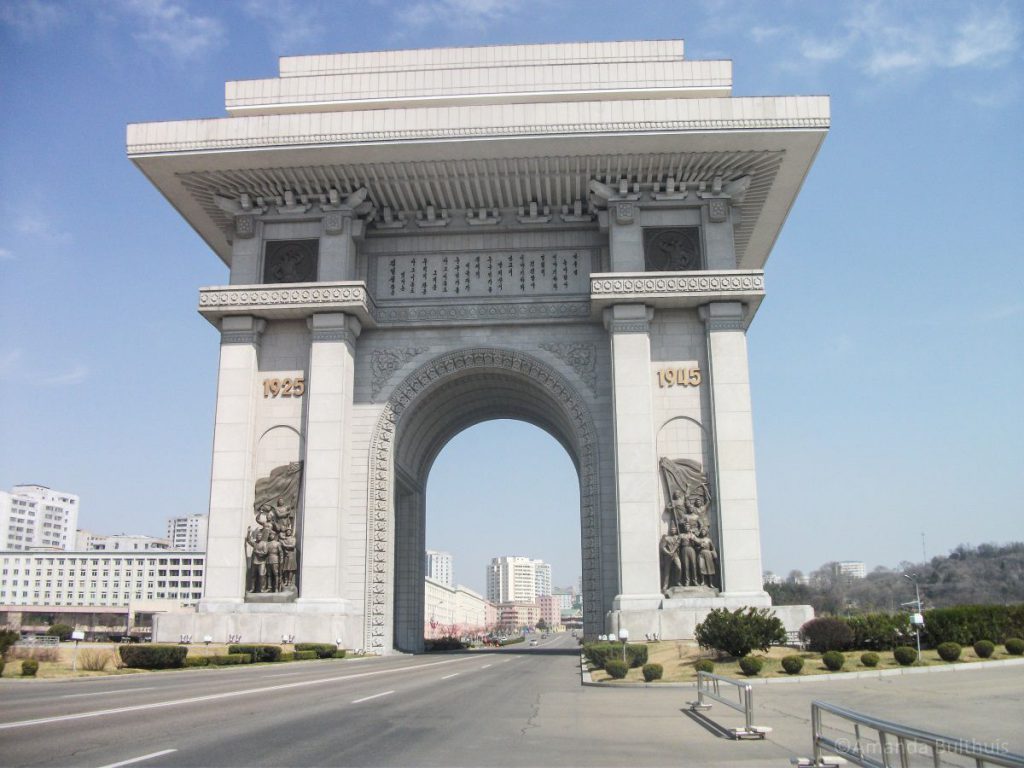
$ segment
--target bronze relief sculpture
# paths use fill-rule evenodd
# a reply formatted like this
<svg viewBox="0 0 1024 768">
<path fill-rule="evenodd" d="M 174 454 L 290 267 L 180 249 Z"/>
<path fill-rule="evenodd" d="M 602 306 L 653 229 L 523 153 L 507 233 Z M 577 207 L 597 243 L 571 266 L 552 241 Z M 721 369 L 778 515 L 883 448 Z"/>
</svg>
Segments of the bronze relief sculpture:
<svg viewBox="0 0 1024 768">
<path fill-rule="evenodd" d="M 704 593 L 710 591 L 717 592 L 720 587 L 718 561 L 719 557 L 712 538 L 710 517 L 711 497 L 707 478 L 700 463 L 692 460 L 660 458 L 660 468 L 670 502 L 665 511 L 668 518 L 668 531 L 661 538 L 659 547 L 661 570 L 661 589 L 666 596 L 681 596 L 693 592 Z"/>
<path fill-rule="evenodd" d="M 248 526 L 245 538 L 247 562 L 246 599 L 252 601 L 294 599 L 297 595 L 296 577 L 298 569 L 299 548 L 297 542 L 297 514 L 302 474 L 302 461 L 276 467 L 268 477 L 257 479 L 254 506 L 254 525 Z"/>
</svg>

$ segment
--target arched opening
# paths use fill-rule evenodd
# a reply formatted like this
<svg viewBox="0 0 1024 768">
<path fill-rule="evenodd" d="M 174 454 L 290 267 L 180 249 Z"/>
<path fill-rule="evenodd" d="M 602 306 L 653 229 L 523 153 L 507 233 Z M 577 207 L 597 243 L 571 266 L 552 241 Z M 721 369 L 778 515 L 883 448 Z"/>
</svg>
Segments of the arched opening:
<svg viewBox="0 0 1024 768">
<path fill-rule="evenodd" d="M 430 469 L 443 447 L 460 432 L 482 422 L 498 419 L 522 420 L 547 432 L 564 447 L 577 471 L 580 489 L 580 516 L 585 632 L 599 633 L 610 584 L 602 579 L 602 550 L 609 547 L 601 529 L 598 444 L 590 411 L 575 389 L 549 366 L 525 353 L 492 349 L 471 349 L 440 356 L 408 376 L 391 397 L 380 419 L 371 450 L 371 528 L 368 544 L 370 571 L 367 589 L 367 648 L 379 652 L 421 650 L 423 643 L 423 585 L 425 538 L 426 484 Z"/>
<path fill-rule="evenodd" d="M 499 419 L 480 423 L 454 436 L 438 455 L 428 476 L 426 500 L 426 548 L 451 555 L 439 560 L 438 578 L 448 577 L 450 587 L 460 590 L 458 596 L 433 584 L 426 590 L 424 620 L 426 637 L 467 634 L 495 628 L 497 616 L 488 621 L 479 604 L 460 591 L 464 587 L 488 599 L 488 566 L 494 557 L 525 556 L 550 565 L 550 588 L 571 587 L 575 593 L 581 574 L 578 472 L 565 448 L 549 434 L 527 422 Z M 552 611 L 547 618 L 557 624 L 558 615 Z"/>
</svg>

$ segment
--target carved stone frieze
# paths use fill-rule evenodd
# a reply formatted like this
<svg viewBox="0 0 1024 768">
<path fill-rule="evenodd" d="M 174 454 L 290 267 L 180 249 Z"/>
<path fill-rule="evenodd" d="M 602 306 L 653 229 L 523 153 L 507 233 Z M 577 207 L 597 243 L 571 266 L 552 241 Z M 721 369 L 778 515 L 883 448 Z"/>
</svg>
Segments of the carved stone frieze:
<svg viewBox="0 0 1024 768">
<path fill-rule="evenodd" d="M 371 396 L 375 397 L 384 386 L 396 370 L 413 358 L 426 351 L 427 347 L 410 347 L 408 348 L 395 348 L 376 350 L 372 354 L 370 362 L 371 378 Z"/>
<path fill-rule="evenodd" d="M 268 241 L 265 245 L 263 282 L 269 284 L 314 282 L 317 278 L 319 240 Z"/>
<path fill-rule="evenodd" d="M 601 589 L 600 511 L 599 448 L 594 423 L 586 403 L 557 371 L 534 357 L 518 351 L 489 348 L 474 348 L 449 353 L 433 359 L 408 375 L 389 398 L 378 421 L 371 444 L 369 473 L 369 534 L 367 538 L 367 560 L 371 567 L 366 589 L 365 647 L 372 652 L 384 652 L 391 609 L 388 602 L 388 567 L 394 547 L 394 453 L 397 427 L 405 411 L 417 398 L 443 383 L 449 375 L 469 369 L 478 368 L 524 376 L 545 390 L 559 405 L 572 427 L 572 441 L 577 450 L 580 477 L 584 588 L 586 594 L 594 596 L 585 603 L 585 626 L 589 632 L 599 632 L 603 619 L 599 614 Z"/>
<path fill-rule="evenodd" d="M 589 300 L 580 301 L 505 303 L 458 303 L 452 302 L 441 305 L 390 307 L 379 308 L 376 313 L 376 320 L 382 324 L 395 324 L 430 321 L 452 322 L 463 321 L 503 321 L 511 319 L 567 319 L 590 318 Z"/>
<path fill-rule="evenodd" d="M 255 233 L 255 217 L 252 215 L 238 215 L 234 219 L 235 234 L 240 238 L 245 239 L 252 238 Z"/>
<path fill-rule="evenodd" d="M 699 230 L 695 227 L 678 227 L 662 229 L 650 229 L 644 231 L 644 244 L 645 266 L 647 271 L 670 272 L 698 270 L 701 266 L 701 254 Z"/>
<path fill-rule="evenodd" d="M 591 392 L 596 392 L 596 349 L 594 345 L 589 343 L 557 343 L 551 342 L 539 344 L 541 348 L 555 355 L 570 366 L 587 385 Z"/>
</svg>

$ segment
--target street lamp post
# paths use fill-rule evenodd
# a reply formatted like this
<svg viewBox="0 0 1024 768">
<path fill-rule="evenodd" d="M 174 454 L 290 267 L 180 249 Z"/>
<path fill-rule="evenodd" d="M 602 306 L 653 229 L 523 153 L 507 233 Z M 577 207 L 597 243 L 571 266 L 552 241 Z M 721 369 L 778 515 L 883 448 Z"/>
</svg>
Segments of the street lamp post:
<svg viewBox="0 0 1024 768">
<path fill-rule="evenodd" d="M 915 588 L 915 601 L 912 603 L 915 610 L 911 617 L 911 622 L 915 628 L 917 647 L 917 657 L 918 663 L 922 663 L 921 654 L 920 629 L 923 624 L 922 605 L 920 597 L 920 591 L 916 573 L 912 574 L 903 573 L 903 577 L 907 579 L 913 583 Z"/>
</svg>

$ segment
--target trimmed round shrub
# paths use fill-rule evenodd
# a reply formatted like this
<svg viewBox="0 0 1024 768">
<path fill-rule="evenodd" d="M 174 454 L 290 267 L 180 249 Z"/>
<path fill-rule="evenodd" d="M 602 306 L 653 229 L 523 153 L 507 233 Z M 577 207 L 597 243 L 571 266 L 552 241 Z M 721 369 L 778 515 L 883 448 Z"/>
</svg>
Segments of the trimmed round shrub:
<svg viewBox="0 0 1024 768">
<path fill-rule="evenodd" d="M 39 666 L 39 662 L 33 659 L 27 659 L 22 661 L 21 670 L 21 675 L 24 677 L 35 677 L 38 671 Z"/>
<path fill-rule="evenodd" d="M 952 641 L 939 644 L 936 649 L 940 658 L 947 662 L 953 662 L 958 660 L 961 654 L 961 645 Z"/>
<path fill-rule="evenodd" d="M 187 646 L 164 644 L 128 644 L 117 647 L 124 666 L 131 668 L 152 669 L 179 668 L 184 666 L 188 650 Z"/>
<path fill-rule="evenodd" d="M 280 658 L 280 662 L 291 662 L 295 660 L 295 656 L 294 652 L 285 652 L 283 651 Z"/>
<path fill-rule="evenodd" d="M 596 668 L 604 668 L 607 661 L 613 659 L 622 660 L 623 648 L 621 643 L 589 643 L 584 646 L 584 654 L 589 662 Z M 648 661 L 648 647 L 644 644 L 626 644 L 626 660 L 630 668 L 642 667 Z"/>
<path fill-rule="evenodd" d="M 184 664 L 185 667 L 205 667 L 209 665 L 210 661 L 209 657 L 205 656 L 186 656 Z"/>
<path fill-rule="evenodd" d="M 854 641 L 854 633 L 850 626 L 842 619 L 831 617 L 823 617 L 810 620 L 801 627 L 800 633 L 810 650 L 821 653 L 846 650 L 852 646 Z"/>
<path fill-rule="evenodd" d="M 788 675 L 795 675 L 800 673 L 804 664 L 804 660 L 801 656 L 795 655 L 791 655 L 784 657 L 781 661 L 782 668 Z"/>
<path fill-rule="evenodd" d="M 995 648 L 994 643 L 988 640 L 980 640 L 973 644 L 974 653 L 979 658 L 989 658 L 993 655 Z"/>
<path fill-rule="evenodd" d="M 822 660 L 825 666 L 831 671 L 837 671 L 841 670 L 845 662 L 845 658 L 844 654 L 836 650 L 826 651 L 822 656 Z"/>
<path fill-rule="evenodd" d="M 713 673 L 715 665 L 711 659 L 700 659 L 693 664 L 696 671 L 700 672 Z"/>
<path fill-rule="evenodd" d="M 745 656 L 739 659 L 739 665 L 742 672 L 748 676 L 754 676 L 758 675 L 763 667 L 763 661 L 761 658 L 752 656 Z"/>
<path fill-rule="evenodd" d="M 63 643 L 69 640 L 74 629 L 74 627 L 65 623 L 54 623 L 46 630 L 45 634 L 51 636 L 57 636 Z"/>
<path fill-rule="evenodd" d="M 642 671 L 645 681 L 649 682 L 662 679 L 663 674 L 663 668 L 661 664 L 655 663 L 647 663 L 642 667 Z"/>
<path fill-rule="evenodd" d="M 733 611 L 723 608 L 710 611 L 702 622 L 695 627 L 695 638 L 700 646 L 736 658 L 747 656 L 755 648 L 766 652 L 771 645 L 784 645 L 787 638 L 784 626 L 775 614 L 766 608 L 739 608 Z"/>
<path fill-rule="evenodd" d="M 297 651 L 294 652 L 293 660 L 297 661 L 306 660 L 313 660 L 319 658 L 317 652 L 314 650 Z"/>
<path fill-rule="evenodd" d="M 902 666 L 911 666 L 917 659 L 918 653 L 914 648 L 907 646 L 901 646 L 894 649 L 893 654 L 896 661 Z"/>
<path fill-rule="evenodd" d="M 879 654 L 874 652 L 866 652 L 861 655 L 860 658 L 861 663 L 866 667 L 874 668 L 879 664 L 880 660 Z"/>
<path fill-rule="evenodd" d="M 1007 653 L 1018 656 L 1024 655 L 1024 639 L 1013 637 L 1007 638 L 1004 644 Z"/>
<path fill-rule="evenodd" d="M 341 650 L 336 650 L 332 656 L 332 658 L 339 659 L 344 659 L 346 656 L 346 649 L 339 649 Z"/>
<path fill-rule="evenodd" d="M 616 659 L 611 659 L 606 662 L 604 669 L 613 679 L 623 679 L 626 675 L 629 668 L 626 662 Z"/>
</svg>

